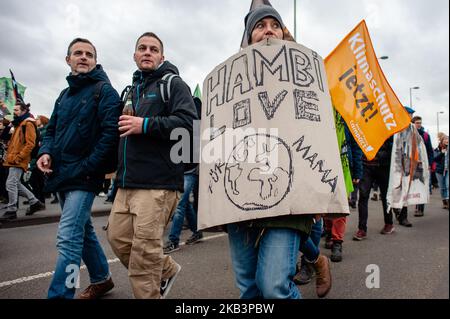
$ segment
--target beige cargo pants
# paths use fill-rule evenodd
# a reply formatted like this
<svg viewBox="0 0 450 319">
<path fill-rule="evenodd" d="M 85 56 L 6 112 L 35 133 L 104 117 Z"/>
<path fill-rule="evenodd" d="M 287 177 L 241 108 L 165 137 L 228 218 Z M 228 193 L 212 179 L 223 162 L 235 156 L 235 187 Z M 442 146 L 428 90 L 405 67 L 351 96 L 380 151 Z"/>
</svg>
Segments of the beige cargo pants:
<svg viewBox="0 0 450 319">
<path fill-rule="evenodd" d="M 180 196 L 177 191 L 161 190 L 147 190 L 119 189 L 116 196 L 109 219 L 109 223 L 107 235 L 110 244 L 115 254 L 128 270 L 128 274 L 135 298 L 142 299 L 160 299 L 160 284 L 162 279 L 168 279 L 176 273 L 176 264 L 171 257 L 163 254 L 163 233 L 178 203 Z"/>
</svg>

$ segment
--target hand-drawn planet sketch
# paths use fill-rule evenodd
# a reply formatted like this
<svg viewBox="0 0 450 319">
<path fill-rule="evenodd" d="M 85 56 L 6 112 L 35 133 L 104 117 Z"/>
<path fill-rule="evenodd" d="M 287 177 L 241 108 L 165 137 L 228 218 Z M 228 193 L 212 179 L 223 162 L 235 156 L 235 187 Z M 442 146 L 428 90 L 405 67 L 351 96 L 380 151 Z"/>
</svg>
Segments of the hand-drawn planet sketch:
<svg viewBox="0 0 450 319">
<path fill-rule="evenodd" d="M 291 151 L 289 147 L 284 141 L 277 137 L 263 134 L 254 134 L 246 137 L 235 146 L 226 164 L 224 183 L 225 191 L 230 201 L 241 210 L 248 211 L 263 210 L 272 208 L 280 204 L 290 191 L 293 177 L 293 167 Z"/>
</svg>

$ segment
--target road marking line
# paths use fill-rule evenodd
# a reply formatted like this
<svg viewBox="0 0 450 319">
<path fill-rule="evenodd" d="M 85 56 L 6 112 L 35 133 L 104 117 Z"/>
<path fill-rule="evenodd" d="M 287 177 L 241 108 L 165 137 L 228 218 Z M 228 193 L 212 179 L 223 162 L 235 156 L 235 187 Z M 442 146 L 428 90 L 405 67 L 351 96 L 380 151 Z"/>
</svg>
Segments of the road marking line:
<svg viewBox="0 0 450 319">
<path fill-rule="evenodd" d="M 48 272 L 30 276 L 26 277 L 19 278 L 14 280 L 3 282 L 0 283 L 0 288 L 8 287 L 22 283 L 29 282 L 35 280 L 47 278 L 52 277 L 54 273 L 54 271 L 50 271 L 52 272 Z M 205 237 L 199 241 L 206 241 L 223 237 L 227 235 L 228 234 L 218 234 L 220 235 L 216 235 Z M 118 258 L 114 259 L 108 260 L 108 264 L 112 264 L 120 262 L 121 261 Z M 81 270 L 88 268 L 84 265 L 80 267 L 80 271 Z M 184 247 L 185 242 L 179 245 Z"/>
</svg>

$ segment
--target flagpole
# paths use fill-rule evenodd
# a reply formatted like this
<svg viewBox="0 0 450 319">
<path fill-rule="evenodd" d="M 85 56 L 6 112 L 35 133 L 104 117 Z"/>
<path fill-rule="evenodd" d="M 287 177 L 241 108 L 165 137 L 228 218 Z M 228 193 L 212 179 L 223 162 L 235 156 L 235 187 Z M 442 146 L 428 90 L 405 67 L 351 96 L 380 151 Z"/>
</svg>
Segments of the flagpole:
<svg viewBox="0 0 450 319">
<path fill-rule="evenodd" d="M 296 42 L 297 40 L 297 0 L 294 0 L 294 38 Z"/>
</svg>

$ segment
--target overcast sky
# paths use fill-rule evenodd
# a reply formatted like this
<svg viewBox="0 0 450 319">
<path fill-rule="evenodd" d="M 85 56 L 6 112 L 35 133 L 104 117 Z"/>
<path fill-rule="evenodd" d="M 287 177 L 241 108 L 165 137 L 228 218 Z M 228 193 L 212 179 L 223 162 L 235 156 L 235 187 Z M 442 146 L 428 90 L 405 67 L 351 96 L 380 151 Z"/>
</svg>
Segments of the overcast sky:
<svg viewBox="0 0 450 319">
<path fill-rule="evenodd" d="M 59 92 L 68 85 L 65 78 L 70 71 L 64 60 L 69 42 L 77 36 L 88 38 L 96 45 L 98 53 L 98 63 L 102 64 L 114 87 L 120 92 L 131 80 L 131 76 L 136 68 L 132 58 L 136 38 L 146 31 L 152 31 L 159 35 L 164 42 L 166 59 L 177 65 L 183 78 L 193 89 L 197 83 L 202 84 L 204 79 L 213 68 L 238 51 L 244 28 L 243 20 L 251 4 L 251 0 L 39 0 L 32 1 L 16 0 L 0 0 L 0 77 L 9 76 L 9 67 L 13 70 L 18 81 L 27 87 L 25 98 L 32 106 L 32 114 L 50 115 Z M 445 111 L 440 117 L 441 131 L 449 132 L 449 0 L 298 0 L 297 23 L 297 41 L 314 50 L 325 58 L 362 19 L 366 19 L 377 56 L 389 55 L 389 59 L 380 62 L 388 80 L 403 104 L 410 105 L 410 87 L 419 86 L 420 90 L 413 91 L 413 107 L 424 119 L 424 125 L 434 136 L 437 128 L 437 112 Z M 272 5 L 279 11 L 290 31 L 294 34 L 294 0 L 271 0 Z"/>
</svg>

